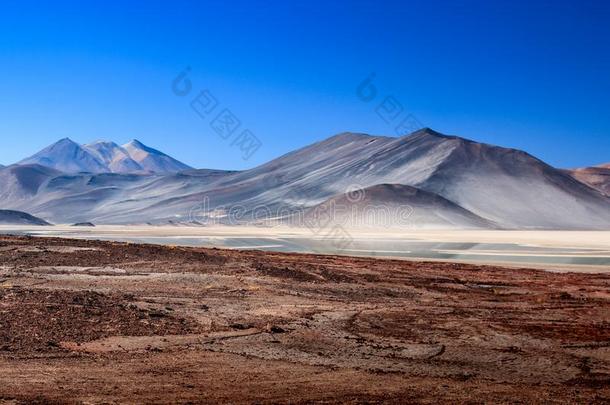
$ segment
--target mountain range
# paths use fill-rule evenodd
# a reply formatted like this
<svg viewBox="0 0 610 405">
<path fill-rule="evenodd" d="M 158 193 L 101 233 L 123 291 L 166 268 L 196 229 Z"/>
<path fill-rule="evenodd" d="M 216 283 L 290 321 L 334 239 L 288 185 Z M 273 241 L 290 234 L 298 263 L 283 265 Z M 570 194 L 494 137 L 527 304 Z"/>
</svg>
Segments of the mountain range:
<svg viewBox="0 0 610 405">
<path fill-rule="evenodd" d="M 33 155 L 19 162 L 20 165 L 36 164 L 58 170 L 67 173 L 110 173 L 129 174 L 138 173 L 142 174 L 165 173 L 174 173 L 190 169 L 187 165 L 159 151 L 149 147 L 134 139 L 121 147 L 114 142 L 100 141 L 85 145 L 79 145 L 67 137 Z"/>
<path fill-rule="evenodd" d="M 16 164 L 0 169 L 0 208 L 25 211 L 56 223 L 94 222 L 100 224 L 182 223 L 205 224 L 212 220 L 224 223 L 261 223 L 261 217 L 299 226 L 326 207 L 339 204 L 347 210 L 334 216 L 330 222 L 346 225 L 386 226 L 372 223 L 367 205 L 383 205 L 389 209 L 407 207 L 406 221 L 390 221 L 393 226 L 417 228 L 556 229 L 610 229 L 610 200 L 603 181 L 587 182 L 575 172 L 557 169 L 522 151 L 480 143 L 456 136 L 448 136 L 427 128 L 399 138 L 353 133 L 342 133 L 292 152 L 257 167 L 244 171 L 196 170 L 135 140 L 123 147 L 107 141 L 80 146 L 67 138 Z M 355 200 L 349 196 L 355 192 L 364 198 Z"/>
</svg>

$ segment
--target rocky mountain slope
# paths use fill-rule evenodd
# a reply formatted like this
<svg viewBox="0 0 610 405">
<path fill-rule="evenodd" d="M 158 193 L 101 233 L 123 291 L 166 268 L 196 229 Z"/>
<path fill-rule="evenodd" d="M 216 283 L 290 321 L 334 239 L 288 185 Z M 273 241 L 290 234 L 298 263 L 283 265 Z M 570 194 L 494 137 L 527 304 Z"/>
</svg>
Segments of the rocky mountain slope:
<svg viewBox="0 0 610 405">
<path fill-rule="evenodd" d="M 610 198 L 610 163 L 605 165 L 601 165 L 594 167 L 576 169 L 567 171 L 570 175 L 579 181 L 588 185 L 598 190 Z"/>
</svg>

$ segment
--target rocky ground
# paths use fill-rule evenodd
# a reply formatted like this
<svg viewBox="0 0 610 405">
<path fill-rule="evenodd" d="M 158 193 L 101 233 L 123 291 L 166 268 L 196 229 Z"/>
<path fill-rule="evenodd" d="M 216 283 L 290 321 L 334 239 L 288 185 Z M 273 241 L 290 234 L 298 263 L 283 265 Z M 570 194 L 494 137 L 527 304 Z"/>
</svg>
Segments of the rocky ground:
<svg viewBox="0 0 610 405">
<path fill-rule="evenodd" d="M 578 274 L 455 264 L 176 247 L 6 236 L 0 238 L 0 403 L 40 402 L 141 403 L 229 402 L 234 403 L 321 402 L 376 403 L 610 403 L 610 275 Z"/>
</svg>

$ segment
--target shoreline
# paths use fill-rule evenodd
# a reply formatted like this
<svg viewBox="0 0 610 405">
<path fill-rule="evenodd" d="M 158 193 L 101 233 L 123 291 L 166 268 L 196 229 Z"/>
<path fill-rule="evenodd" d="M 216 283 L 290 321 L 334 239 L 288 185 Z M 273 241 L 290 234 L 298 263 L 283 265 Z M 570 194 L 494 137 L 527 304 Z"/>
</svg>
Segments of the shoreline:
<svg viewBox="0 0 610 405">
<path fill-rule="evenodd" d="M 521 268 L 536 268 L 550 271 L 600 273 L 610 272 L 610 231 L 507 231 L 451 230 L 384 231 L 358 229 L 349 231 L 351 246 L 334 250 L 328 238 L 303 228 L 277 227 L 273 228 L 224 226 L 206 227 L 164 226 L 120 226 L 104 225 L 89 228 L 57 225 L 52 227 L 18 226 L 0 226 L 0 234 L 21 233 L 37 236 L 126 241 L 134 243 L 150 243 L 162 245 L 192 246 L 302 253 L 311 253 L 361 257 L 387 258 L 416 261 L 431 261 L 463 263 Z"/>
</svg>

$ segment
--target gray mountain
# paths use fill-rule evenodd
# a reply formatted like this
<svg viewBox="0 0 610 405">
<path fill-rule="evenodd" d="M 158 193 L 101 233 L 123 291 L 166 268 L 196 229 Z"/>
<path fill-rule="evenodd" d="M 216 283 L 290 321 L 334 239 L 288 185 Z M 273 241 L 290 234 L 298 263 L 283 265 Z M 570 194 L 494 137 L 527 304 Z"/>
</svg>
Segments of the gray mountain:
<svg viewBox="0 0 610 405">
<path fill-rule="evenodd" d="M 20 201 L 27 201 L 37 196 L 41 186 L 53 178 L 62 175 L 61 171 L 38 165 L 32 165 L 27 164 L 23 165 L 13 165 L 0 169 L 0 201 L 10 204 Z"/>
<path fill-rule="evenodd" d="M 110 173 L 135 174 L 174 173 L 192 168 L 161 152 L 147 146 L 136 140 L 130 142 L 122 147 L 113 142 L 100 141 L 86 145 L 79 145 L 68 138 L 64 138 L 34 155 L 19 162 L 20 165 L 36 164 L 72 174 L 79 173 Z"/>
<path fill-rule="evenodd" d="M 521 151 L 479 143 L 455 136 L 445 136 L 428 128 L 400 138 L 376 137 L 363 134 L 344 133 L 288 154 L 256 168 L 232 176 L 213 190 L 207 192 L 210 198 L 219 196 L 218 204 L 226 204 L 225 193 L 238 187 L 240 200 L 244 206 L 270 205 L 273 210 L 279 204 L 313 206 L 354 187 L 363 188 L 385 183 L 409 185 L 441 196 L 479 216 L 506 228 L 583 229 L 610 229 L 610 199 L 575 180 L 570 176 Z"/>
<path fill-rule="evenodd" d="M 28 225 L 47 226 L 52 225 L 40 218 L 31 215 L 24 212 L 9 210 L 0 210 L 0 225 Z"/>
<path fill-rule="evenodd" d="M 90 152 L 100 161 L 105 165 L 105 172 L 119 173 L 134 173 L 145 172 L 141 165 L 131 158 L 127 150 L 113 142 L 99 141 L 84 146 L 84 148 Z"/>
<path fill-rule="evenodd" d="M 498 228 L 495 224 L 478 216 L 448 200 L 438 195 L 409 186 L 397 184 L 381 184 L 362 189 L 355 189 L 343 194 L 331 198 L 320 204 L 305 211 L 303 218 L 304 225 L 316 228 L 324 228 L 335 225 L 339 225 L 349 228 L 436 228 L 481 229 Z M 300 215 L 294 219 L 301 220 Z"/>
<path fill-rule="evenodd" d="M 133 140 L 122 147 L 129 155 L 142 169 L 151 173 L 175 173 L 193 168 L 155 149 L 148 147 L 137 140 Z"/>
<path fill-rule="evenodd" d="M 19 162 L 20 165 L 35 164 L 66 172 L 74 173 L 85 172 L 99 173 L 108 170 L 104 163 L 99 160 L 89 151 L 68 138 L 64 138 L 39 152 L 34 155 Z"/>
<path fill-rule="evenodd" d="M 35 181 L 31 181 L 10 168 L 0 169 L 0 190 L 15 187 L 20 192 L 0 194 L 0 206 L 30 212 L 60 223 L 93 222 L 97 224 L 112 223 L 141 223 L 186 222 L 192 219 L 203 223 L 211 215 L 217 220 L 232 223 L 252 222 L 256 212 L 264 211 L 272 218 L 289 217 L 294 209 L 308 209 L 354 188 L 365 189 L 384 183 L 410 186 L 446 200 L 495 226 L 514 229 L 610 229 L 610 198 L 575 179 L 567 173 L 552 167 L 524 152 L 475 142 L 460 137 L 443 135 L 428 128 L 400 138 L 368 136 L 364 134 L 344 133 L 292 152 L 253 169 L 237 172 L 198 170 L 148 175 L 118 174 L 68 174 L 46 173 L 42 177 L 40 168 L 29 167 L 37 176 Z M 154 151 L 146 150 L 133 141 L 131 147 L 126 146 L 131 158 L 146 170 L 145 162 Z M 240 215 L 232 215 L 231 210 L 237 207 Z"/>
<path fill-rule="evenodd" d="M 113 223 L 136 223 L 159 222 L 158 219 L 175 218 L 178 213 L 168 211 L 158 215 L 152 207 L 173 196 L 176 198 L 198 192 L 207 184 L 211 184 L 230 172 L 207 170 L 190 171 L 189 174 L 152 174 L 148 175 L 108 173 L 65 173 L 39 165 L 14 165 L 0 170 L 0 207 L 31 212 L 58 223 L 94 222 L 98 224 Z"/>
</svg>

